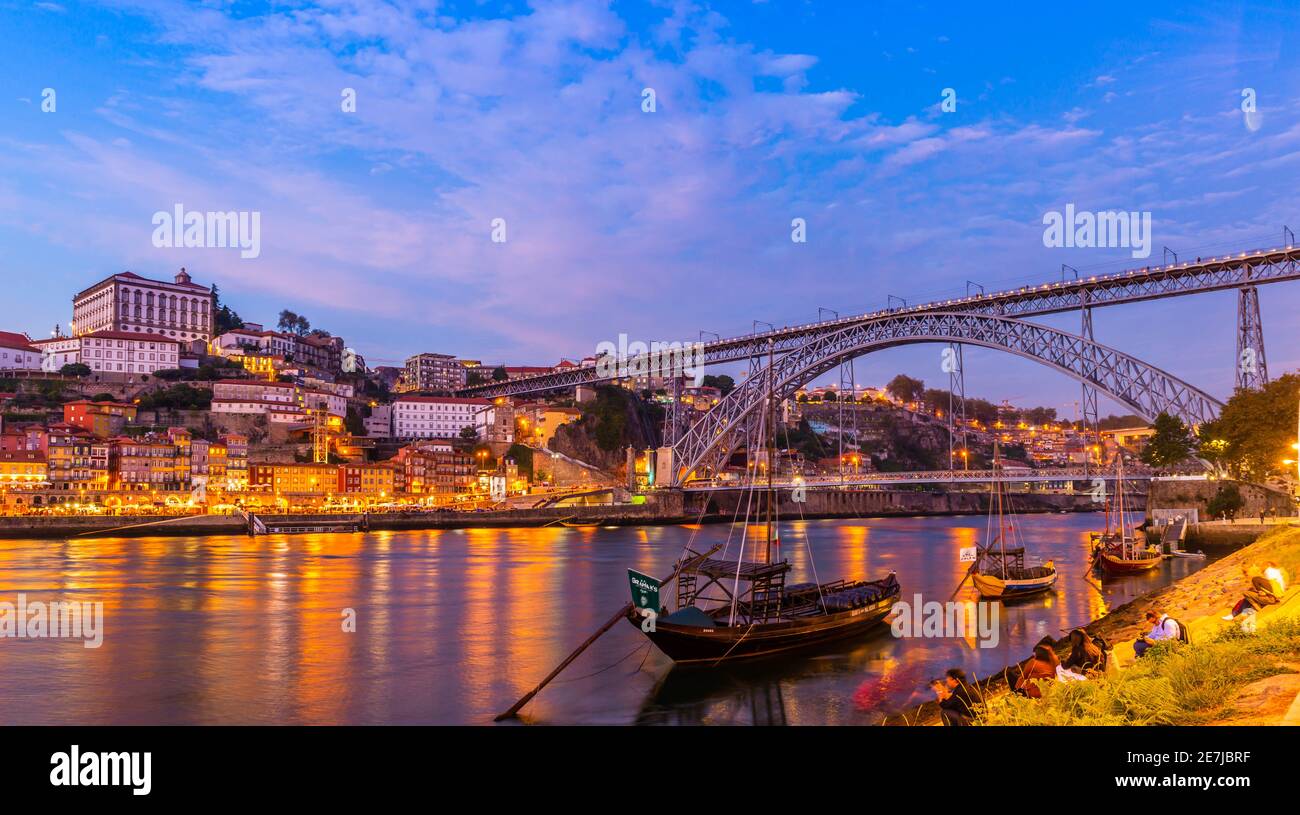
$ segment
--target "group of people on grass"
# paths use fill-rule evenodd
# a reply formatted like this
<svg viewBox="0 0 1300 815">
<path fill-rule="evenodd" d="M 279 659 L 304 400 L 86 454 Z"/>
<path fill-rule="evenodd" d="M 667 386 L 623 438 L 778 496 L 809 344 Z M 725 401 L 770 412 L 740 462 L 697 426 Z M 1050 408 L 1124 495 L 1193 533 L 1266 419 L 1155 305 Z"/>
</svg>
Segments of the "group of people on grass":
<svg viewBox="0 0 1300 815">
<path fill-rule="evenodd" d="M 1008 670 L 1008 679 L 1013 692 L 1031 698 L 1042 698 L 1039 681 L 1081 681 L 1106 673 L 1112 664 L 1111 648 L 1100 635 L 1090 635 L 1084 628 L 1074 628 L 1069 635 L 1070 653 L 1063 661 L 1056 652 L 1054 639 L 1045 636 L 1034 648 L 1029 658 Z M 1254 614 L 1266 606 L 1279 603 L 1287 585 L 1287 573 L 1273 561 L 1242 567 L 1248 586 L 1224 620 L 1241 622 L 1243 630 L 1253 631 Z M 982 698 L 979 690 L 959 668 L 952 668 L 940 679 L 931 682 L 944 724 L 951 726 L 969 725 L 975 720 Z M 1144 616 L 1148 630 L 1134 641 L 1134 653 L 1140 658 L 1161 641 L 1191 642 L 1188 630 L 1181 622 L 1158 609 L 1149 609 Z"/>
</svg>

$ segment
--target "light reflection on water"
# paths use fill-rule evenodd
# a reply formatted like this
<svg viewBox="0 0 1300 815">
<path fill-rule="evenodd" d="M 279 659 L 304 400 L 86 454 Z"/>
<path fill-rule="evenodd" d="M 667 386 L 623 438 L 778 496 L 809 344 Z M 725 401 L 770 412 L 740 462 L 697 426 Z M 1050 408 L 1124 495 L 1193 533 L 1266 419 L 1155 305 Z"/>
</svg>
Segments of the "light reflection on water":
<svg viewBox="0 0 1300 815">
<path fill-rule="evenodd" d="M 530 688 L 627 600 L 626 568 L 665 575 L 693 533 L 697 551 L 727 537 L 727 525 L 699 527 L 489 529 L 294 536 L 0 541 L 0 599 L 103 601 L 105 608 L 104 644 L 91 650 L 74 641 L 0 639 L 0 664 L 8 680 L 0 698 L 2 723 L 485 723 Z M 1000 646 L 981 650 L 973 640 L 896 640 L 886 631 L 802 657 L 721 671 L 676 670 L 629 625 L 621 621 L 526 709 L 526 720 L 549 723 L 865 723 L 928 698 L 925 681 L 956 664 L 979 677 L 1022 657 L 1045 634 L 1057 635 L 1205 563 L 1178 559 L 1150 573 L 1097 585 L 1084 580 L 1089 533 L 1102 518 L 1077 514 L 1025 516 L 1019 523 L 1032 552 L 1055 560 L 1061 575 L 1056 593 L 1004 610 Z M 819 579 L 874 577 L 896 570 L 906 599 L 947 600 L 965 570 L 956 553 L 985 535 L 982 516 L 796 522 L 783 529 L 780 551 L 792 562 L 791 582 L 814 579 L 805 539 L 811 542 Z M 342 631 L 342 611 L 356 609 L 357 632 Z"/>
</svg>

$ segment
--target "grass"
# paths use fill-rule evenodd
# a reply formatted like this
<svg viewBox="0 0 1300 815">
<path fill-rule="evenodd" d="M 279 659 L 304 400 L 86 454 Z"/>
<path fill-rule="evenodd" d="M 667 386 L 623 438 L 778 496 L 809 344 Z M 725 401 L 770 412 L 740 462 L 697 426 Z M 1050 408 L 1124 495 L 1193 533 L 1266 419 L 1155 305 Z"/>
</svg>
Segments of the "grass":
<svg viewBox="0 0 1300 815">
<path fill-rule="evenodd" d="M 1234 714 L 1230 704 L 1235 693 L 1246 684 L 1274 675 L 1293 672 L 1283 662 L 1300 660 L 1300 617 L 1275 619 L 1254 634 L 1244 634 L 1232 626 L 1208 642 L 1158 644 L 1129 669 L 1090 681 L 1042 683 L 1043 697 L 1037 700 L 1010 694 L 990 700 L 981 723 L 1000 726 L 1053 725 L 1194 725 L 1227 718 Z"/>
</svg>

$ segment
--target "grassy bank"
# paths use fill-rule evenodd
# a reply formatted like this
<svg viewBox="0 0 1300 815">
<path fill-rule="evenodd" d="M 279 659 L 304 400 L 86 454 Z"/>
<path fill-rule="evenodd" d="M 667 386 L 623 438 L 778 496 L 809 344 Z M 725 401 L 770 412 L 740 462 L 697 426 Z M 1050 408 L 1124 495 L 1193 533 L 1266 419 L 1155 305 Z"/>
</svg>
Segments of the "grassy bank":
<svg viewBox="0 0 1300 815">
<path fill-rule="evenodd" d="M 1105 635 L 1115 646 L 1116 669 L 1105 676 L 1081 682 L 1044 682 L 1040 701 L 1006 693 L 989 698 L 983 723 L 994 725 L 1190 725 L 1224 723 L 1273 724 L 1285 717 L 1300 690 L 1300 597 L 1295 589 L 1289 590 L 1281 603 L 1259 613 L 1257 634 L 1242 633 L 1238 625 L 1221 619 L 1245 588 L 1242 565 L 1276 561 L 1293 577 L 1300 568 L 1300 529 L 1277 529 L 1253 544 L 1126 608 L 1122 615 L 1105 618 L 1088 629 Z M 1139 622 L 1146 608 L 1156 608 L 1186 623 L 1193 643 L 1161 643 L 1140 660 L 1133 657 L 1132 640 L 1145 626 Z"/>
</svg>

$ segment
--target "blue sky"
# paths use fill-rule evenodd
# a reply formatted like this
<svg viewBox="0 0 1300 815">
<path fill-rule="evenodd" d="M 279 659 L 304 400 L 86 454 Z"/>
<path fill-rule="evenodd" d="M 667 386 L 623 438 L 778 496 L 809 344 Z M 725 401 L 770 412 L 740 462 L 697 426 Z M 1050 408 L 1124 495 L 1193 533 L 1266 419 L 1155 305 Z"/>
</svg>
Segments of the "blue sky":
<svg viewBox="0 0 1300 815">
<path fill-rule="evenodd" d="M 1300 230 L 1300 70 L 1295 49 L 1300 13 L 1286 4 L 1046 4 L 1003 11 L 966 3 L 699 3 L 179 2 L 155 0 L 0 2 L 0 278 L 0 328 L 41 335 L 69 319 L 72 293 L 117 270 L 165 278 L 182 265 L 250 320 L 269 322 L 286 306 L 345 338 L 376 365 L 428 350 L 529 365 L 591 353 L 602 339 L 694 339 L 700 329 L 739 334 L 756 319 L 780 325 L 808 321 L 822 305 L 844 313 L 879 308 L 890 293 L 915 301 L 962 291 L 968 278 L 990 287 L 1058 277 L 1061 264 L 1108 270 L 1144 265 L 1125 250 L 1044 248 L 1042 214 L 1065 207 L 1152 212 L 1156 258 L 1166 244 L 1186 257 L 1280 243 L 1283 223 Z M 1223 397 L 1232 387 L 1234 301 L 1229 293 L 1096 312 L 1096 336 Z M 151 217 L 180 203 L 192 209 L 260 211 L 262 255 L 249 260 L 233 250 L 154 248 Z M 1028 362 L 976 350 L 967 358 L 968 393 L 1072 409 L 1078 386 Z M 1297 368 L 1297 289 L 1285 285 L 1262 290 L 1271 373 Z M 880 382 L 900 369 L 940 385 L 938 349 L 909 347 L 859 360 L 859 381 Z M 1241 109 L 1242 88 L 1255 89 L 1259 114 L 1248 123 Z M 808 243 L 791 243 L 790 221 L 807 221 Z M 356 113 L 340 110 L 341 90 L 357 90 Z M 957 111 L 939 110 L 944 87 L 957 91 Z M 507 242 L 490 241 L 493 218 L 506 220 Z M 55 113 L 40 110 L 46 87 L 57 91 Z M 656 91 L 656 112 L 640 110 L 645 87 Z M 1075 315 L 1046 320 L 1075 331 Z"/>
</svg>

